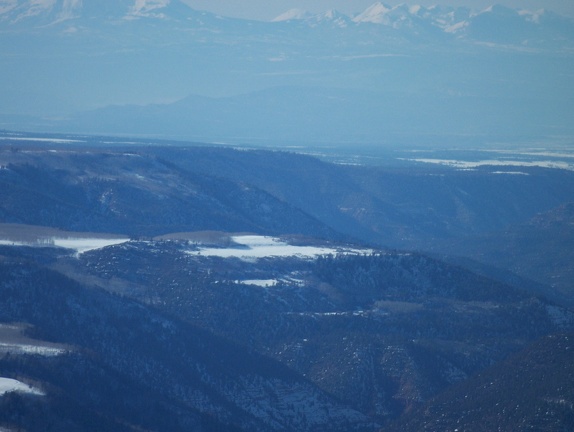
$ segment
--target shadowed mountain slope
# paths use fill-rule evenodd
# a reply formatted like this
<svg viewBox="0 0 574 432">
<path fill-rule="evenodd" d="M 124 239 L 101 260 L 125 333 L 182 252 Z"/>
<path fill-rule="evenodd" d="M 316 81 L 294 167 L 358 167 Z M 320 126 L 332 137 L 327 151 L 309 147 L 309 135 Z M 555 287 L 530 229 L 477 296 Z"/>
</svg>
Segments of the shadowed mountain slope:
<svg viewBox="0 0 574 432">
<path fill-rule="evenodd" d="M 568 333 L 544 337 L 503 362 L 452 388 L 432 400 L 422 408 L 408 415 L 395 425 L 384 429 L 385 432 L 426 430 L 431 431 L 462 430 L 471 432 L 489 430 L 509 431 L 518 430 L 536 430 L 565 431 L 574 429 L 574 392 L 571 384 L 574 378 L 574 334 Z"/>
</svg>

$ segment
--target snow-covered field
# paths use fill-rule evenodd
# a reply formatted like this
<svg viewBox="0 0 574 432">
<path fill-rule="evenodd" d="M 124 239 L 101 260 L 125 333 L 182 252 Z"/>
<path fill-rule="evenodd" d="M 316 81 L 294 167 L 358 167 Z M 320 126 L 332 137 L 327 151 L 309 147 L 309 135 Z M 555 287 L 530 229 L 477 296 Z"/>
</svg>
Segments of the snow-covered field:
<svg viewBox="0 0 574 432">
<path fill-rule="evenodd" d="M 229 258 L 233 257 L 245 260 L 255 260 L 267 257 L 297 257 L 311 259 L 324 255 L 349 254 L 366 254 L 371 252 L 371 250 L 361 249 L 324 247 L 314 246 L 305 246 L 291 245 L 277 238 L 267 236 L 251 235 L 232 236 L 231 239 L 235 244 L 230 247 L 224 248 L 217 248 L 213 247 L 201 248 L 188 252 L 189 254 L 203 256 Z M 265 281 L 271 284 L 271 281 Z"/>
<path fill-rule="evenodd" d="M 85 143 L 85 141 L 83 140 L 72 139 L 52 138 L 30 137 L 21 137 L 7 136 L 5 137 L 0 137 L 0 140 L 23 141 L 40 142 L 44 142 L 60 144 L 77 143 Z"/>
<path fill-rule="evenodd" d="M 473 161 L 453 160 L 443 159 L 421 158 L 415 159 L 407 159 L 411 161 L 443 165 L 461 169 L 474 169 L 482 166 L 513 167 L 537 167 L 559 169 L 569 170 L 574 171 L 574 162 L 546 160 L 530 161 L 516 160 L 487 160 Z"/>
<path fill-rule="evenodd" d="M 64 353 L 67 351 L 65 349 L 56 347 L 49 346 L 35 345 L 30 344 L 8 343 L 0 342 L 0 353 L 10 353 L 11 355 L 20 354 L 28 354 L 39 355 L 49 357 L 56 356 Z"/>
<path fill-rule="evenodd" d="M 236 282 L 241 284 L 248 285 L 252 285 L 261 287 L 265 288 L 268 287 L 272 287 L 276 285 L 280 282 L 278 279 L 253 279 L 249 280 L 241 280 Z"/>
<path fill-rule="evenodd" d="M 112 239 L 100 238 L 54 238 L 53 241 L 55 246 L 64 248 L 73 249 L 79 254 L 92 250 L 99 249 L 109 246 L 125 243 L 130 240 L 127 238 Z"/>
<path fill-rule="evenodd" d="M 300 279 L 295 279 L 291 277 L 282 277 L 279 279 L 257 279 L 239 280 L 235 283 L 246 285 L 251 285 L 260 287 L 264 288 L 273 287 L 280 283 L 285 283 L 292 286 L 294 285 L 299 286 L 303 286 L 305 283 L 305 281 Z"/>
<path fill-rule="evenodd" d="M 46 395 L 42 391 L 38 389 L 28 385 L 20 381 L 8 378 L 4 378 L 0 377 L 0 396 L 6 393 L 14 391 L 30 394 L 37 395 Z"/>
<path fill-rule="evenodd" d="M 15 323 L 13 324 L 0 324 L 0 356 L 7 354 L 14 355 L 24 355 L 28 354 L 45 356 L 50 357 L 60 355 L 67 352 L 71 349 L 63 345 L 39 340 L 33 339 L 25 335 L 26 325 Z"/>
<path fill-rule="evenodd" d="M 27 242 L 8 240 L 0 240 L 0 245 L 19 246 L 46 247 L 60 247 L 75 250 L 77 255 L 88 251 L 102 248 L 127 242 L 129 238 L 61 238 L 53 237 L 51 238 L 43 238 L 36 240 L 38 241 Z"/>
<path fill-rule="evenodd" d="M 499 167 L 521 167 L 528 168 L 535 167 L 568 170 L 574 171 L 574 152 L 567 148 L 559 147 L 554 149 L 541 147 L 539 148 L 509 149 L 454 150 L 452 151 L 444 150 L 439 152 L 440 156 L 434 151 L 425 151 L 424 158 L 420 156 L 415 158 L 405 157 L 397 158 L 400 160 L 422 163 L 437 164 L 451 167 L 463 170 L 469 170 L 484 166 Z M 506 172 L 496 171 L 497 174 Z M 508 173 L 518 173 L 514 172 L 508 171 Z"/>
</svg>

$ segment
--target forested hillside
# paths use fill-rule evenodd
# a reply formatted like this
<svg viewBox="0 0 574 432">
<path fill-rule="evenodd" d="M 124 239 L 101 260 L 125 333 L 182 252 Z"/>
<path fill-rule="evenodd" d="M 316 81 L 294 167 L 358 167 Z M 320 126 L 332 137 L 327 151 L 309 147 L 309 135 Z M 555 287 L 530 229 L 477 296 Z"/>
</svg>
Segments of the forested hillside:
<svg viewBox="0 0 574 432">
<path fill-rule="evenodd" d="M 12 139 L 0 151 L 0 426 L 8 430 L 126 430 L 280 431 L 419 430 L 429 424 L 449 427 L 460 421 L 469 430 L 480 430 L 481 419 L 510 431 L 510 422 L 499 421 L 518 391 L 525 399 L 510 417 L 527 426 L 569 427 L 572 418 L 567 386 L 550 391 L 550 383 L 570 380 L 572 365 L 558 347 L 542 350 L 574 328 L 567 260 L 551 259 L 568 245 L 573 176 L 570 170 L 526 166 L 522 175 L 496 165 L 466 170 L 397 158 L 374 164 L 347 165 L 296 153 L 163 143 L 162 147 L 93 138 L 81 144 L 29 137 L 27 141 Z M 524 368 L 528 391 L 509 371 L 514 367 Z M 545 383 L 537 385 L 548 365 L 557 365 Z M 566 401 L 546 415 L 553 400 Z M 552 278 L 559 273 L 565 276 L 559 288 Z M 483 391 L 483 378 L 493 383 L 492 390 Z M 533 396 L 538 387 L 548 396 Z M 524 362 L 515 353 L 525 349 Z M 534 272 L 520 271 L 520 263 Z"/>
</svg>

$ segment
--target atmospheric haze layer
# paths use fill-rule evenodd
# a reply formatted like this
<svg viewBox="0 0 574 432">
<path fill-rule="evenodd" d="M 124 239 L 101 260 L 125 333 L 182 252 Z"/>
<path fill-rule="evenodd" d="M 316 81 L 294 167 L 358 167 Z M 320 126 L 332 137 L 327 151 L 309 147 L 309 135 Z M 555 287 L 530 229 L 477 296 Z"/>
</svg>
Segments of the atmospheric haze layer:
<svg viewBox="0 0 574 432">
<path fill-rule="evenodd" d="M 462 7 L 375 4 L 352 16 L 334 11 L 317 14 L 289 11 L 270 22 L 234 19 L 192 9 L 183 2 L 88 1 L 78 2 L 3 2 L 0 11 L 1 68 L 0 77 L 0 127 L 9 129 L 164 137 L 213 142 L 258 143 L 314 142 L 379 143 L 406 137 L 420 141 L 435 136 L 524 137 L 568 136 L 572 134 L 574 89 L 572 85 L 574 25 L 571 19 L 546 10 L 528 11 L 496 6 L 477 11 Z"/>
</svg>

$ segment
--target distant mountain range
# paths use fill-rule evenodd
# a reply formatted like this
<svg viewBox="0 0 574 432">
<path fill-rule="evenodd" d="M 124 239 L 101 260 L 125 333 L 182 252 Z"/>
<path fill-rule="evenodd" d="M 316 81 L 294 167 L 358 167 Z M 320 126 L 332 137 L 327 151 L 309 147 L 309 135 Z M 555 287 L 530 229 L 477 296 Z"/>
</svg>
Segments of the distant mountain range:
<svg viewBox="0 0 574 432">
<path fill-rule="evenodd" d="M 356 16 L 348 16 L 335 10 L 330 10 L 320 14 L 312 14 L 302 9 L 292 9 L 276 17 L 272 22 L 301 21 L 311 26 L 334 23 L 341 27 L 364 24 L 377 24 L 416 34 L 422 31 L 440 30 L 447 33 L 459 36 L 477 36 L 481 34 L 491 38 L 504 34 L 513 36 L 514 42 L 523 37 L 522 43 L 549 36 L 553 38 L 572 36 L 572 22 L 567 18 L 543 9 L 532 11 L 520 9 L 516 10 L 499 5 L 495 5 L 480 11 L 474 11 L 467 7 L 424 6 L 403 4 L 392 7 L 378 1 Z M 236 21 L 204 12 L 195 11 L 179 0 L 136 1 L 132 0 L 104 1 L 70 1 L 62 0 L 33 2 L 12 0 L 3 2 L 0 12 L 0 18 L 4 25 L 25 27 L 82 25 L 93 27 L 106 23 L 117 23 L 141 20 L 146 21 L 186 23 L 190 27 L 197 25 L 209 27 L 213 24 L 213 20 Z M 496 34 L 487 35 L 487 32 L 494 30 L 493 26 L 499 26 Z"/>
<path fill-rule="evenodd" d="M 100 24 L 107 21 L 130 20 L 146 18 L 157 19 L 173 19 L 184 20 L 193 15 L 193 10 L 180 1 L 143 1 L 123 0 L 79 1 L 75 0 L 69 1 L 65 0 L 45 1 L 19 1 L 5 1 L 3 6 L 0 10 L 3 21 L 13 25 L 17 24 L 28 25 L 53 25 L 65 22 L 78 22 L 87 23 L 91 21 Z"/>
<path fill-rule="evenodd" d="M 345 27 L 355 24 L 376 24 L 416 35 L 444 32 L 459 38 L 480 39 L 502 42 L 528 44 L 546 38 L 557 40 L 567 35 L 572 36 L 572 22 L 567 18 L 544 9 L 533 11 L 520 9 L 518 10 L 499 5 L 495 5 L 480 11 L 474 11 L 467 7 L 424 6 L 403 4 L 392 7 L 378 1 L 361 13 L 351 17 L 334 10 L 319 14 L 311 14 L 299 9 L 293 9 L 277 17 L 272 21 L 284 21 L 301 20 L 312 26 L 329 22 Z"/>
<path fill-rule="evenodd" d="M 0 39 L 2 43 L 0 85 L 0 127 L 15 129 L 145 134 L 213 140 L 238 141 L 277 139 L 374 142 L 389 138 L 389 134 L 516 134 L 523 126 L 527 135 L 571 134 L 574 93 L 569 74 L 573 69 L 574 21 L 546 10 L 530 12 L 497 6 L 476 12 L 466 8 L 373 5 L 352 18 L 333 10 L 315 16 L 299 10 L 288 11 L 271 22 L 237 20 L 194 10 L 179 1 L 57 1 L 47 2 L 4 1 L 0 9 Z"/>
</svg>

